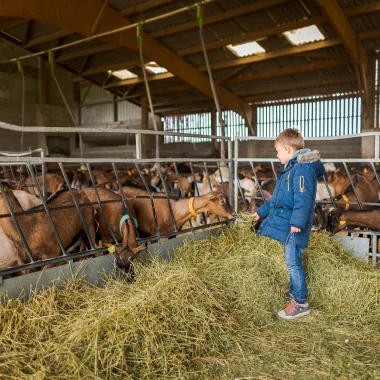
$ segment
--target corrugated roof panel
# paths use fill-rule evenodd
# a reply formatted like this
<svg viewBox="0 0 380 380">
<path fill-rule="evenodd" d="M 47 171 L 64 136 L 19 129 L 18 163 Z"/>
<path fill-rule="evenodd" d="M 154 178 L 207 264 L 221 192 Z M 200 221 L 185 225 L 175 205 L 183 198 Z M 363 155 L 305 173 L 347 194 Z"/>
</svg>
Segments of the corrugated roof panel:
<svg viewBox="0 0 380 380">
<path fill-rule="evenodd" d="M 188 39 L 182 34 L 175 34 L 177 35 L 172 35 L 162 38 L 159 39 L 159 42 L 173 51 L 178 51 L 176 50 L 194 47 L 194 43 Z"/>
</svg>

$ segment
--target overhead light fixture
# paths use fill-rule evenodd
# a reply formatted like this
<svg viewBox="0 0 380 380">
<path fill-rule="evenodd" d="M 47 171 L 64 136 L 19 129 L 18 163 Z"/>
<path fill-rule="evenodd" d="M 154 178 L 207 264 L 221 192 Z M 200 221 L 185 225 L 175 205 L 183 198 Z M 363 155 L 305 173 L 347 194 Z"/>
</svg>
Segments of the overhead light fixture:
<svg viewBox="0 0 380 380">
<path fill-rule="evenodd" d="M 161 67 L 155 62 L 153 61 L 148 63 L 145 65 L 145 69 L 154 74 L 162 74 L 168 72 L 168 70 L 163 67 Z"/>
<path fill-rule="evenodd" d="M 266 51 L 263 47 L 256 42 L 250 42 L 246 43 L 237 45 L 227 45 L 227 48 L 235 54 L 236 56 L 241 57 L 249 56 L 251 55 L 265 53 Z"/>
<path fill-rule="evenodd" d="M 283 35 L 288 39 L 291 44 L 296 45 L 300 45 L 312 42 L 323 40 L 325 40 L 324 36 L 316 25 L 312 25 L 310 26 L 293 30 L 284 32 Z"/>
<path fill-rule="evenodd" d="M 108 73 L 116 77 L 121 80 L 133 79 L 138 77 L 137 75 L 128 70 L 124 69 L 116 71 L 108 70 Z"/>
</svg>

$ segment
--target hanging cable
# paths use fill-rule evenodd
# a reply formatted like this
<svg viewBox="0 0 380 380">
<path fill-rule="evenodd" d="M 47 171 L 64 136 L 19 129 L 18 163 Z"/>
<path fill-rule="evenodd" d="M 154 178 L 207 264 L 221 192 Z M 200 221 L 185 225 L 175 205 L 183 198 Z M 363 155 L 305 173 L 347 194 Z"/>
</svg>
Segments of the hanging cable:
<svg viewBox="0 0 380 380">
<path fill-rule="evenodd" d="M 67 110 L 73 123 L 76 128 L 78 128 L 78 124 L 77 123 L 70 107 L 64 94 L 57 78 L 56 77 L 55 72 L 55 68 L 54 51 L 50 50 L 48 56 L 49 63 L 51 67 L 51 75 L 56 84 Z M 84 153 L 83 152 L 83 146 L 82 133 L 79 132 L 79 142 L 81 158 L 83 158 Z"/>
<path fill-rule="evenodd" d="M 62 45 L 49 49 L 19 57 L 10 59 L 9 60 L 1 61 L 0 64 L 9 63 L 30 58 L 49 53 L 49 51 L 55 51 L 64 49 L 70 47 L 99 38 L 113 34 L 122 32 L 136 27 L 141 24 L 142 25 L 150 23 L 169 17 L 171 17 L 177 14 L 187 11 L 196 7 L 199 5 L 199 2 L 198 2 L 170 12 L 157 16 L 135 23 L 112 30 L 94 35 L 80 40 L 75 41 Z M 202 0 L 200 3 L 207 4 L 217 0 Z"/>
<path fill-rule="evenodd" d="M 151 112 L 154 129 L 156 131 L 158 131 L 157 125 L 155 117 L 153 104 L 150 91 L 149 82 L 147 76 L 146 71 L 143 54 L 143 45 L 142 26 L 140 23 L 137 27 L 137 37 L 139 44 L 139 51 L 144 80 L 146 88 L 149 105 L 150 112 Z M 159 158 L 159 137 L 160 136 L 156 135 L 156 158 Z M 149 125 L 149 120 L 148 123 Z"/>
<path fill-rule="evenodd" d="M 222 113 L 215 86 L 208 58 L 206 47 L 205 47 L 203 31 L 204 29 L 204 9 L 203 2 L 199 2 L 197 9 L 197 19 L 199 27 L 199 32 L 202 48 L 204 55 L 206 65 L 212 91 L 217 112 L 218 112 L 219 123 L 220 127 L 221 135 L 223 137 L 225 136 L 224 123 L 222 116 Z M 221 149 L 220 153 L 221 155 L 221 159 L 225 159 L 225 144 L 224 139 L 221 139 Z"/>
<path fill-rule="evenodd" d="M 21 76 L 22 97 L 21 108 L 21 126 L 24 126 L 25 120 L 25 80 L 24 69 L 21 61 L 17 61 L 18 70 Z M 24 150 L 24 132 L 21 132 L 20 143 L 20 147 L 22 153 Z"/>
</svg>

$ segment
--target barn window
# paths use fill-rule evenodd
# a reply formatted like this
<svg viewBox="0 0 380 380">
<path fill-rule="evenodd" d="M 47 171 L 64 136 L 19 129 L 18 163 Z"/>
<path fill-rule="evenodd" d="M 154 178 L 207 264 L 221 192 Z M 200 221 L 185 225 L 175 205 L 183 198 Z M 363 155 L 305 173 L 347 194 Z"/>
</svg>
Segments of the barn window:
<svg viewBox="0 0 380 380">
<path fill-rule="evenodd" d="M 201 113 L 184 115 L 169 116 L 163 117 L 164 131 L 168 132 L 187 133 L 207 135 L 212 136 L 211 119 L 211 115 L 210 111 L 205 113 Z M 225 127 L 224 131 L 226 136 L 234 138 L 236 136 L 246 136 L 248 132 L 244 118 L 232 111 L 223 111 L 222 116 Z M 204 137 L 196 138 L 181 136 L 165 136 L 165 143 L 190 142 L 195 142 L 199 143 L 210 142 L 211 138 Z M 217 126 L 216 133 L 219 137 L 221 133 L 218 117 L 216 123 Z"/>
<path fill-rule="evenodd" d="M 266 51 L 263 47 L 256 42 L 250 42 L 246 43 L 237 45 L 227 45 L 227 48 L 232 51 L 235 55 L 239 57 L 243 57 L 261 53 L 265 53 Z"/>
<path fill-rule="evenodd" d="M 299 129 L 305 137 L 326 137 L 360 133 L 362 120 L 361 117 L 361 98 L 352 94 L 336 94 L 332 97 L 315 96 L 304 99 L 289 99 L 285 101 L 276 101 L 266 102 L 257 106 L 257 129 L 258 137 L 276 137 L 283 129 L 291 127 L 295 127 Z"/>
<path fill-rule="evenodd" d="M 313 25 L 305 27 L 285 32 L 283 34 L 289 41 L 291 43 L 294 45 L 301 45 L 307 43 L 323 40 L 325 39 L 324 35 L 321 32 L 316 25 Z"/>
</svg>

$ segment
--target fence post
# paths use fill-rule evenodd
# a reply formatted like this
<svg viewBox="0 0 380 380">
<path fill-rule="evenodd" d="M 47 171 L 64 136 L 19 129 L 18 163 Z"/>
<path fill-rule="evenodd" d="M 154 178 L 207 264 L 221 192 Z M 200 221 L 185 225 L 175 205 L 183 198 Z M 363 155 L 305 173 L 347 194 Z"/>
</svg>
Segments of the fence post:
<svg viewBox="0 0 380 380">
<path fill-rule="evenodd" d="M 136 159 L 140 159 L 142 158 L 141 141 L 141 134 L 139 133 L 135 135 L 136 143 Z"/>
<path fill-rule="evenodd" d="M 238 141 L 239 141 L 237 136 L 235 136 L 234 143 L 235 144 L 234 149 L 234 161 L 235 165 L 234 172 L 234 209 L 237 214 L 238 211 L 238 155 L 239 157 L 238 150 Z"/>
</svg>

